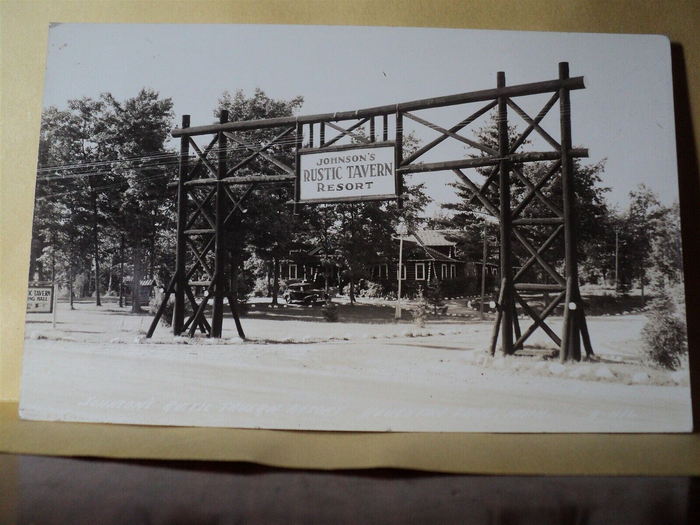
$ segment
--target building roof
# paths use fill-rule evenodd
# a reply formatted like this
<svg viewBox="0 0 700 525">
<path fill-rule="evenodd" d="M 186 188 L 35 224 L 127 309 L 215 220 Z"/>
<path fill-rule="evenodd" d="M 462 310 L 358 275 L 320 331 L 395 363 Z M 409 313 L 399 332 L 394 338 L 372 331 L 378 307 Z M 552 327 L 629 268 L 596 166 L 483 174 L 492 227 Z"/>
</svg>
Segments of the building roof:
<svg viewBox="0 0 700 525">
<path fill-rule="evenodd" d="M 449 232 L 448 230 L 414 230 L 411 234 L 404 238 L 405 241 L 416 242 L 423 245 L 432 247 L 439 246 L 456 246 L 455 242 L 448 240 L 446 236 Z"/>
<path fill-rule="evenodd" d="M 145 277 L 140 280 L 140 285 L 143 286 L 157 286 L 157 281 L 153 278 Z M 129 283 L 133 282 L 133 276 L 126 275 L 128 276 L 124 276 L 123 281 Z"/>
<path fill-rule="evenodd" d="M 416 254 L 412 255 L 407 255 L 406 258 L 407 261 L 433 261 L 442 262 L 461 263 L 463 262 L 448 256 L 431 248 L 427 246 L 422 246 L 423 252 L 424 252 L 422 257 Z"/>
<path fill-rule="evenodd" d="M 460 262 L 437 250 L 433 247 L 444 246 L 454 247 L 455 243 L 448 241 L 444 236 L 440 230 L 415 230 L 405 240 L 416 244 L 422 248 L 427 256 L 428 260 L 436 260 L 444 262 Z"/>
</svg>

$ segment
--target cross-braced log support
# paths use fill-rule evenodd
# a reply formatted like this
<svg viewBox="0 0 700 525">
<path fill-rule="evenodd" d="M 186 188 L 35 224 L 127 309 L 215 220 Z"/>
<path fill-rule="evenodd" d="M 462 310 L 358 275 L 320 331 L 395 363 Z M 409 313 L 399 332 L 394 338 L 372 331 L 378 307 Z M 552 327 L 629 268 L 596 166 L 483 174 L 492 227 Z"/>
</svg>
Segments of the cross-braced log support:
<svg viewBox="0 0 700 525">
<path fill-rule="evenodd" d="M 173 333 L 194 335 L 197 329 L 214 337 L 222 337 L 223 299 L 228 299 L 239 336 L 244 337 L 231 284 L 235 279 L 230 246 L 233 229 L 238 227 L 237 214 L 245 212 L 242 203 L 253 190 L 271 184 L 294 184 L 294 208 L 300 200 L 299 174 L 300 156 L 307 152 L 345 151 L 357 144 L 377 148 L 379 137 L 394 148 L 395 195 L 380 198 L 396 198 L 400 207 L 404 198 L 403 179 L 413 173 L 452 171 L 464 191 L 472 194 L 466 206 L 480 209 L 499 223 L 500 287 L 498 291 L 497 312 L 490 347 L 492 355 L 500 344 L 501 352 L 507 356 L 519 351 L 534 332 L 540 328 L 560 349 L 560 360 L 580 360 L 582 343 L 588 357 L 593 354 L 578 282 L 574 159 L 588 156 L 587 150 L 572 147 L 570 91 L 584 88 L 583 77 L 569 77 L 568 63 L 560 63 L 558 78 L 534 83 L 506 86 L 505 73 L 498 72 L 496 88 L 336 113 L 229 122 L 224 111 L 218 124 L 190 128 L 189 116 L 183 117 L 182 126 L 171 133 L 180 140 L 180 175 L 176 182 L 178 202 L 176 268 L 147 336 L 151 337 L 172 293 L 175 297 Z M 495 111 L 498 144 L 485 144 L 482 139 L 464 136 L 465 129 Z M 402 149 L 407 125 L 425 128 L 438 135 L 411 153 Z M 452 107 L 456 124 L 438 124 L 424 111 Z M 560 138 L 546 129 L 546 116 L 559 103 Z M 544 94 L 548 97 L 534 117 L 528 114 L 530 105 L 515 100 Z M 466 155 L 435 155 L 439 145 L 450 140 L 459 146 L 458 151 L 470 150 Z M 560 336 L 547 322 L 563 305 L 563 328 Z M 518 119 L 526 126 L 516 137 L 509 137 L 509 124 Z M 533 323 L 521 330 L 518 313 L 530 317 Z M 200 136 L 213 136 L 208 146 L 198 145 L 194 138 Z M 211 325 L 204 315 L 212 300 Z M 422 162 L 429 152 L 434 157 L 428 162 Z M 250 139 L 256 135 L 268 137 L 264 140 Z M 532 150 L 537 143 L 546 150 Z"/>
</svg>

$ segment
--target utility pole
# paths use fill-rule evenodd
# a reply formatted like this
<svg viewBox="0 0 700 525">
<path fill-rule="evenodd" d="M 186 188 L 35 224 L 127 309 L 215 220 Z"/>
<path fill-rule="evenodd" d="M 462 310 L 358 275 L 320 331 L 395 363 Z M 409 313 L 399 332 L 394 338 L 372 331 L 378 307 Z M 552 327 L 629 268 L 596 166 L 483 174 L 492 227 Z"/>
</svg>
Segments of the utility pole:
<svg viewBox="0 0 700 525">
<path fill-rule="evenodd" d="M 397 292 L 397 301 L 395 313 L 395 319 L 400 321 L 401 317 L 401 290 L 403 274 L 402 251 L 403 253 L 403 237 L 407 232 L 407 228 L 404 222 L 402 220 L 397 227 L 397 232 L 399 236 L 400 243 L 399 250 L 399 260 L 397 270 L 398 287 Z"/>
<path fill-rule="evenodd" d="M 486 278 L 486 271 L 487 249 L 487 244 L 488 222 L 484 221 L 483 242 L 482 260 L 481 277 L 481 287 L 480 310 L 480 319 L 483 320 L 484 318 L 484 302 L 485 298 Z"/>
<path fill-rule="evenodd" d="M 124 271 L 124 262 L 125 242 L 124 233 L 122 233 L 120 240 L 120 265 L 119 288 L 119 306 L 121 309 L 124 305 L 123 287 Z"/>
<path fill-rule="evenodd" d="M 618 291 L 618 283 L 619 261 L 619 233 L 616 229 L 615 234 L 615 276 L 614 285 L 615 293 L 619 292 Z"/>
</svg>

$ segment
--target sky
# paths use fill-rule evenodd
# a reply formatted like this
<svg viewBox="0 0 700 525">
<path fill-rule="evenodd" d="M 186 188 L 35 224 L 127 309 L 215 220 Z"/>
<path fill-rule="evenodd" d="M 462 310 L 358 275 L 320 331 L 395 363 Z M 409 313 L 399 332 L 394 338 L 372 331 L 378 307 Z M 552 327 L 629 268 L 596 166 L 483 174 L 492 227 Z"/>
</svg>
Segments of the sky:
<svg viewBox="0 0 700 525">
<path fill-rule="evenodd" d="M 119 100 L 132 97 L 145 86 L 173 100 L 177 123 L 183 114 L 190 114 L 193 126 L 215 122 L 213 111 L 222 92 L 241 90 L 250 95 L 257 86 L 272 98 L 287 99 L 300 95 L 305 98 L 300 114 L 329 113 L 496 87 L 496 71 L 505 71 L 507 84 L 529 83 L 558 77 L 558 61 L 569 61 L 571 76 L 585 76 L 586 89 L 571 92 L 573 144 L 590 150 L 590 164 L 607 158 L 603 184 L 611 188 L 607 196 L 610 203 L 624 209 L 630 191 L 642 182 L 655 191 L 664 205 L 678 200 L 670 51 L 668 38 L 656 35 L 622 35 L 331 26 L 84 24 L 61 24 L 50 27 L 44 98 L 44 106 L 66 107 L 66 100 L 110 92 Z M 455 201 L 452 173 L 411 174 L 410 182 L 424 182 L 435 201 L 428 209 L 430 215 L 444 202 Z M 452 109 L 419 114 L 440 125 L 451 126 L 479 107 L 471 109 Z M 523 100 L 522 105 L 533 117 L 548 97 Z M 556 139 L 559 135 L 557 112 L 541 123 Z M 465 155 L 460 146 L 445 146 L 441 154 Z M 425 141 L 435 136 L 417 126 L 417 137 Z M 512 122 L 522 123 L 515 115 Z"/>
</svg>

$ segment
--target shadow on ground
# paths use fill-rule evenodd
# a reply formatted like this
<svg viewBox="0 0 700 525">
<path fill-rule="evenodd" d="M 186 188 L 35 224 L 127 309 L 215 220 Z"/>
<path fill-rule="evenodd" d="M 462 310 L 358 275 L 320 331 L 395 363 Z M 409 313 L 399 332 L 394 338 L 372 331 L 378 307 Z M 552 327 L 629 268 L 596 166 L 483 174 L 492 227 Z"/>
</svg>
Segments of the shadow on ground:
<svg viewBox="0 0 700 525">
<path fill-rule="evenodd" d="M 324 320 L 321 306 L 308 307 L 297 305 L 282 305 L 275 307 L 266 304 L 248 307 L 246 312 L 242 316 L 243 318 L 284 321 L 311 321 L 318 322 Z M 396 321 L 394 306 L 390 306 L 363 304 L 350 305 L 346 304 L 338 304 L 338 323 L 379 323 L 384 324 Z M 456 318 L 444 316 L 431 316 L 427 317 L 427 322 L 454 323 L 464 323 L 465 318 Z M 400 322 L 413 322 L 413 314 L 404 308 L 401 317 Z"/>
</svg>

